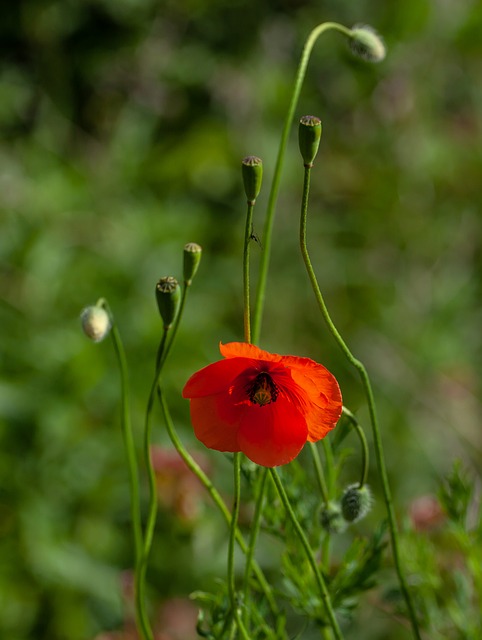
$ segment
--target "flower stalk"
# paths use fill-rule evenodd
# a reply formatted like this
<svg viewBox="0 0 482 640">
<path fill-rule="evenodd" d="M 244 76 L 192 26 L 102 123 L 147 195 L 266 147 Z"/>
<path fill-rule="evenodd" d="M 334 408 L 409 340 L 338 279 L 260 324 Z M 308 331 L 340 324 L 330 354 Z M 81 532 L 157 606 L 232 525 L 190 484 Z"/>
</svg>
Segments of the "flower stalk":
<svg viewBox="0 0 482 640">
<path fill-rule="evenodd" d="M 375 452 L 379 472 L 382 485 L 388 520 L 393 558 L 401 591 L 406 604 L 413 635 L 417 640 L 421 640 L 420 632 L 413 602 L 408 587 L 401 561 L 399 546 L 399 537 L 387 472 L 373 392 L 368 374 L 362 362 L 353 355 L 334 324 L 329 313 L 319 286 L 311 261 L 307 246 L 307 216 L 311 170 L 311 166 L 305 166 L 303 188 L 300 223 L 300 247 L 305 265 L 319 308 L 331 334 L 352 366 L 358 371 L 367 400 L 372 428 Z"/>
<path fill-rule="evenodd" d="M 139 574 L 143 546 L 142 537 L 138 467 L 135 448 L 130 415 L 130 398 L 128 378 L 128 368 L 123 343 L 114 318 L 107 301 L 102 298 L 97 302 L 97 306 L 104 309 L 110 318 L 112 340 L 119 368 L 121 383 L 121 425 L 125 449 L 127 457 L 130 487 L 131 519 L 133 530 L 135 558 L 135 569 L 136 581 Z M 143 628 L 144 612 L 136 598 L 136 620 L 138 628 Z"/>
<path fill-rule="evenodd" d="M 278 492 L 280 498 L 303 548 L 310 565 L 313 571 L 324 607 L 331 627 L 336 640 L 343 640 L 343 636 L 339 626 L 331 603 L 331 599 L 323 575 L 319 569 L 312 550 L 307 538 L 294 512 L 282 483 L 277 473 L 274 469 L 270 469 L 270 474 Z"/>
<path fill-rule="evenodd" d="M 296 109 L 313 47 L 320 36 L 330 30 L 338 31 L 349 38 L 352 30 L 336 22 L 325 22 L 314 28 L 308 36 L 303 49 L 295 79 L 292 95 L 285 120 L 280 141 L 269 197 L 263 233 L 263 251 L 261 257 L 258 283 L 256 295 L 256 300 L 252 331 L 253 341 L 257 345 L 260 335 L 271 250 L 272 235 L 275 213 L 287 144 Z"/>
</svg>

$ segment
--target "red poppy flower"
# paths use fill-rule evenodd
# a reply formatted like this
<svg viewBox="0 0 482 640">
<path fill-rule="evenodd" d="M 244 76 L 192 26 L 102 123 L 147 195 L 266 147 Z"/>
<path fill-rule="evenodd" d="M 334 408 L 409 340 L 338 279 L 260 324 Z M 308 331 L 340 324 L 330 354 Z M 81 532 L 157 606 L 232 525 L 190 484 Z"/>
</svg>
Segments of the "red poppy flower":
<svg viewBox="0 0 482 640">
<path fill-rule="evenodd" d="M 291 356 L 282 356 L 264 351 L 251 344 L 234 342 L 220 346 L 220 350 L 225 359 L 214 363 L 193 374 L 184 387 L 183 397 L 190 399 L 191 417 L 196 437 L 209 448 L 226 452 L 242 452 L 255 463 L 269 467 L 285 464 L 294 459 L 307 441 L 316 442 L 325 436 L 336 424 L 341 414 L 342 402 L 340 390 L 336 379 L 326 368 L 310 359 Z"/>
</svg>

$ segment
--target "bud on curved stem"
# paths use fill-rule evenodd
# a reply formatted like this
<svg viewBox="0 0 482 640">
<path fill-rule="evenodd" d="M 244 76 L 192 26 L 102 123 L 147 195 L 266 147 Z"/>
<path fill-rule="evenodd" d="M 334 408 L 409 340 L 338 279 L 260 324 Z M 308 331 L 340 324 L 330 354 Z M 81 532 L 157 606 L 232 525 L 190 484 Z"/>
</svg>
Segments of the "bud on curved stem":
<svg viewBox="0 0 482 640">
<path fill-rule="evenodd" d="M 361 487 L 359 484 L 354 484 L 347 487 L 344 492 L 340 502 L 343 517 L 347 522 L 354 523 L 360 520 L 366 516 L 370 509 L 372 504 L 372 497 L 370 489 L 366 484 Z"/>
<path fill-rule="evenodd" d="M 167 329 L 171 326 L 176 316 L 180 300 L 180 288 L 177 280 L 171 276 L 160 278 L 156 286 L 156 299 L 159 311 L 164 323 L 164 327 Z"/>
<path fill-rule="evenodd" d="M 100 342 L 107 336 L 111 328 L 111 320 L 107 311 L 100 305 L 86 307 L 81 313 L 81 320 L 82 328 L 86 336 L 94 342 Z"/>
<path fill-rule="evenodd" d="M 367 25 L 355 25 L 351 31 L 349 43 L 352 53 L 357 56 L 369 62 L 377 63 L 383 60 L 386 55 L 386 49 L 383 40 L 371 26 Z"/>
<path fill-rule="evenodd" d="M 183 262 L 183 278 L 187 286 L 190 286 L 199 266 L 202 254 L 202 248 L 199 244 L 191 242 L 186 244 L 184 247 Z"/>
<path fill-rule="evenodd" d="M 247 156 L 242 161 L 242 172 L 244 187 L 248 203 L 254 204 L 261 188 L 263 171 L 263 166 L 262 161 L 259 157 L 253 156 Z"/>
<path fill-rule="evenodd" d="M 313 163 L 318 151 L 322 130 L 321 120 L 314 116 L 307 115 L 300 118 L 298 133 L 299 143 L 299 147 L 304 163 L 304 167 L 312 167 Z"/>
</svg>

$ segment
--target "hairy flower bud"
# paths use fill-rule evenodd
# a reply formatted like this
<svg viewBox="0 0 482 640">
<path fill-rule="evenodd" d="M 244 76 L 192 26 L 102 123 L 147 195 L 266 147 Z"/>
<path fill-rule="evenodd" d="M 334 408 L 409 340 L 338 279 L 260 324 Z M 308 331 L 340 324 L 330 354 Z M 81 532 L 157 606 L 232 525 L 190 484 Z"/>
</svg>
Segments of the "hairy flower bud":
<svg viewBox="0 0 482 640">
<path fill-rule="evenodd" d="M 347 526 L 342 514 L 340 504 L 333 501 L 331 501 L 323 505 L 320 516 L 320 521 L 322 526 L 328 533 L 335 534 L 343 533 Z"/>
<path fill-rule="evenodd" d="M 97 306 L 88 306 L 81 313 L 81 322 L 84 333 L 94 342 L 100 342 L 106 337 L 109 332 L 111 327 L 111 323 L 109 315 L 103 307 Z"/>
<path fill-rule="evenodd" d="M 352 28 L 349 42 L 350 48 L 353 54 L 369 62 L 380 62 L 385 58 L 386 50 L 383 40 L 371 26 L 367 25 L 356 25 Z"/>
<path fill-rule="evenodd" d="M 184 265 L 183 274 L 184 282 L 188 285 L 190 285 L 197 271 L 201 258 L 202 252 L 202 248 L 199 244 L 191 242 L 186 244 L 184 248 L 183 267 Z"/>
<path fill-rule="evenodd" d="M 299 141 L 299 149 L 306 167 L 312 167 L 315 158 L 318 151 L 322 130 L 321 120 L 314 116 L 307 115 L 300 118 L 298 133 Z"/>
<path fill-rule="evenodd" d="M 177 280 L 171 276 L 160 278 L 156 286 L 156 298 L 159 311 L 164 323 L 164 328 L 169 328 L 174 320 L 179 306 L 180 298 L 180 288 Z"/>
<path fill-rule="evenodd" d="M 359 484 L 354 484 L 347 487 L 344 492 L 341 501 L 341 506 L 343 517 L 346 521 L 351 523 L 356 522 L 365 517 L 371 508 L 372 500 L 371 491 L 367 485 L 359 486 Z"/>
<path fill-rule="evenodd" d="M 242 161 L 242 172 L 244 187 L 247 199 L 250 204 L 254 204 L 261 188 L 263 171 L 262 161 L 259 157 L 253 156 L 247 156 Z"/>
</svg>

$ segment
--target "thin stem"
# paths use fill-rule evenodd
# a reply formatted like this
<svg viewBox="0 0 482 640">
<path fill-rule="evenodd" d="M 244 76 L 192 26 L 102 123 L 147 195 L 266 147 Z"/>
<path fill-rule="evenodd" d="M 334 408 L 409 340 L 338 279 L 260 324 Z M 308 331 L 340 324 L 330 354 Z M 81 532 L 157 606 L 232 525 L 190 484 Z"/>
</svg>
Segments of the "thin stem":
<svg viewBox="0 0 482 640">
<path fill-rule="evenodd" d="M 178 436 L 173 423 L 166 400 L 160 388 L 158 388 L 158 396 L 166 426 L 167 433 L 174 447 L 187 466 L 203 485 L 210 495 L 229 527 L 231 524 L 231 515 L 221 496 L 209 478 L 185 448 Z M 280 613 L 272 592 L 271 588 L 257 562 L 253 560 L 252 565 L 256 578 L 265 597 L 272 613 L 275 618 L 279 617 Z M 236 540 L 243 553 L 247 554 L 247 546 L 238 527 L 236 530 Z"/>
<path fill-rule="evenodd" d="M 245 640 L 249 640 L 249 637 L 240 615 L 236 592 L 235 578 L 234 555 L 236 533 L 239 514 L 240 502 L 240 452 L 235 452 L 233 458 L 234 482 L 234 491 L 233 504 L 230 527 L 230 531 L 228 547 L 228 591 L 231 605 L 231 609 L 237 626 L 241 636 Z"/>
<path fill-rule="evenodd" d="M 250 271 L 249 266 L 250 248 L 252 229 L 252 224 L 254 205 L 254 201 L 248 201 L 247 206 L 247 210 L 245 231 L 243 255 L 243 284 L 244 334 L 245 342 L 251 343 L 250 303 Z"/>
<path fill-rule="evenodd" d="M 312 550 L 304 532 L 292 508 L 282 483 L 275 469 L 271 468 L 269 471 L 285 509 L 291 521 L 297 535 L 303 547 L 310 565 L 314 573 L 317 584 L 328 618 L 330 624 L 335 636 L 336 640 L 343 640 L 343 636 L 338 624 L 331 602 L 330 596 L 322 574 L 319 569 Z"/>
<path fill-rule="evenodd" d="M 335 474 L 335 465 L 332 447 L 328 437 L 324 437 L 322 441 L 324 455 L 327 472 L 327 486 L 329 499 L 332 498 L 335 491 L 335 485 L 336 481 Z M 323 539 L 321 556 L 323 561 L 323 565 L 328 569 L 330 564 L 330 556 L 332 536 L 330 532 L 326 531 Z"/>
<path fill-rule="evenodd" d="M 349 348 L 336 328 L 330 316 L 316 278 L 307 247 L 306 236 L 307 210 L 310 176 L 310 167 L 305 167 L 300 226 L 300 243 L 301 251 L 309 278 L 320 310 L 329 330 L 347 359 L 358 372 L 360 376 L 367 400 L 372 428 L 376 458 L 382 485 L 388 519 L 393 558 L 401 590 L 407 607 L 413 634 L 417 640 L 421 640 L 420 633 L 416 616 L 415 610 L 402 567 L 399 548 L 399 536 L 385 462 L 382 442 L 378 422 L 374 398 L 368 374 L 362 362 L 353 356 Z"/>
<path fill-rule="evenodd" d="M 354 428 L 359 438 L 362 450 L 362 466 L 361 477 L 359 485 L 361 489 L 367 481 L 369 466 L 369 453 L 368 444 L 363 430 L 357 419 L 352 412 L 347 409 L 344 405 L 342 409 L 343 414 L 347 417 L 351 424 Z"/>
<path fill-rule="evenodd" d="M 105 299 L 101 299 L 97 304 L 106 310 L 111 320 L 112 326 L 111 332 L 114 348 L 118 362 L 121 381 L 121 425 L 129 472 L 131 512 L 131 518 L 133 529 L 135 556 L 135 572 L 137 577 L 139 570 L 139 566 L 142 550 L 142 538 L 138 468 L 130 415 L 130 397 L 128 379 L 128 370 L 125 352 L 120 334 L 109 306 Z M 140 629 L 142 614 L 136 606 L 136 618 L 138 627 Z"/>
<path fill-rule="evenodd" d="M 245 605 L 244 612 L 244 619 L 247 624 L 248 620 L 247 616 L 248 612 L 247 602 L 248 596 L 250 576 L 254 554 L 256 544 L 260 528 L 264 500 L 267 475 L 267 468 L 263 468 L 259 477 L 258 490 L 253 519 L 251 526 L 250 536 L 247 549 L 245 565 L 243 596 L 243 600 Z"/>
<path fill-rule="evenodd" d="M 318 450 L 318 449 L 315 443 L 310 443 L 310 449 L 315 469 L 316 475 L 317 480 L 322 498 L 325 504 L 327 504 L 329 500 L 328 488 L 326 482 L 323 471 Z"/>
<path fill-rule="evenodd" d="M 144 426 L 144 439 L 143 454 L 148 476 L 149 496 L 148 516 L 145 530 L 143 550 L 137 577 L 136 592 L 136 603 L 141 615 L 141 628 L 144 640 L 153 640 L 153 633 L 145 609 L 145 580 L 148 560 L 153 538 L 157 514 L 157 502 L 156 479 L 151 457 L 152 410 L 156 391 L 163 363 L 162 359 L 170 327 L 164 327 L 162 338 L 158 349 L 156 361 L 156 371 L 150 391 L 146 410 Z"/>
<path fill-rule="evenodd" d="M 256 345 L 259 341 L 264 304 L 266 285 L 269 267 L 271 249 L 272 233 L 274 218 L 286 148 L 290 131 L 313 46 L 322 33 L 329 30 L 336 30 L 349 37 L 351 36 L 351 30 L 337 23 L 331 22 L 326 22 L 319 25 L 312 30 L 305 43 L 297 71 L 292 95 L 285 121 L 278 151 L 274 173 L 270 191 L 263 233 L 263 251 L 261 257 L 255 309 L 252 331 L 253 340 Z"/>
<path fill-rule="evenodd" d="M 178 312 L 175 320 L 170 331 L 170 338 L 161 354 L 158 350 L 158 355 L 156 363 L 156 367 L 159 367 L 159 375 L 161 373 L 167 358 L 171 350 L 177 334 L 182 318 L 187 298 L 188 292 L 192 283 L 184 281 L 182 290 L 181 299 Z"/>
</svg>

